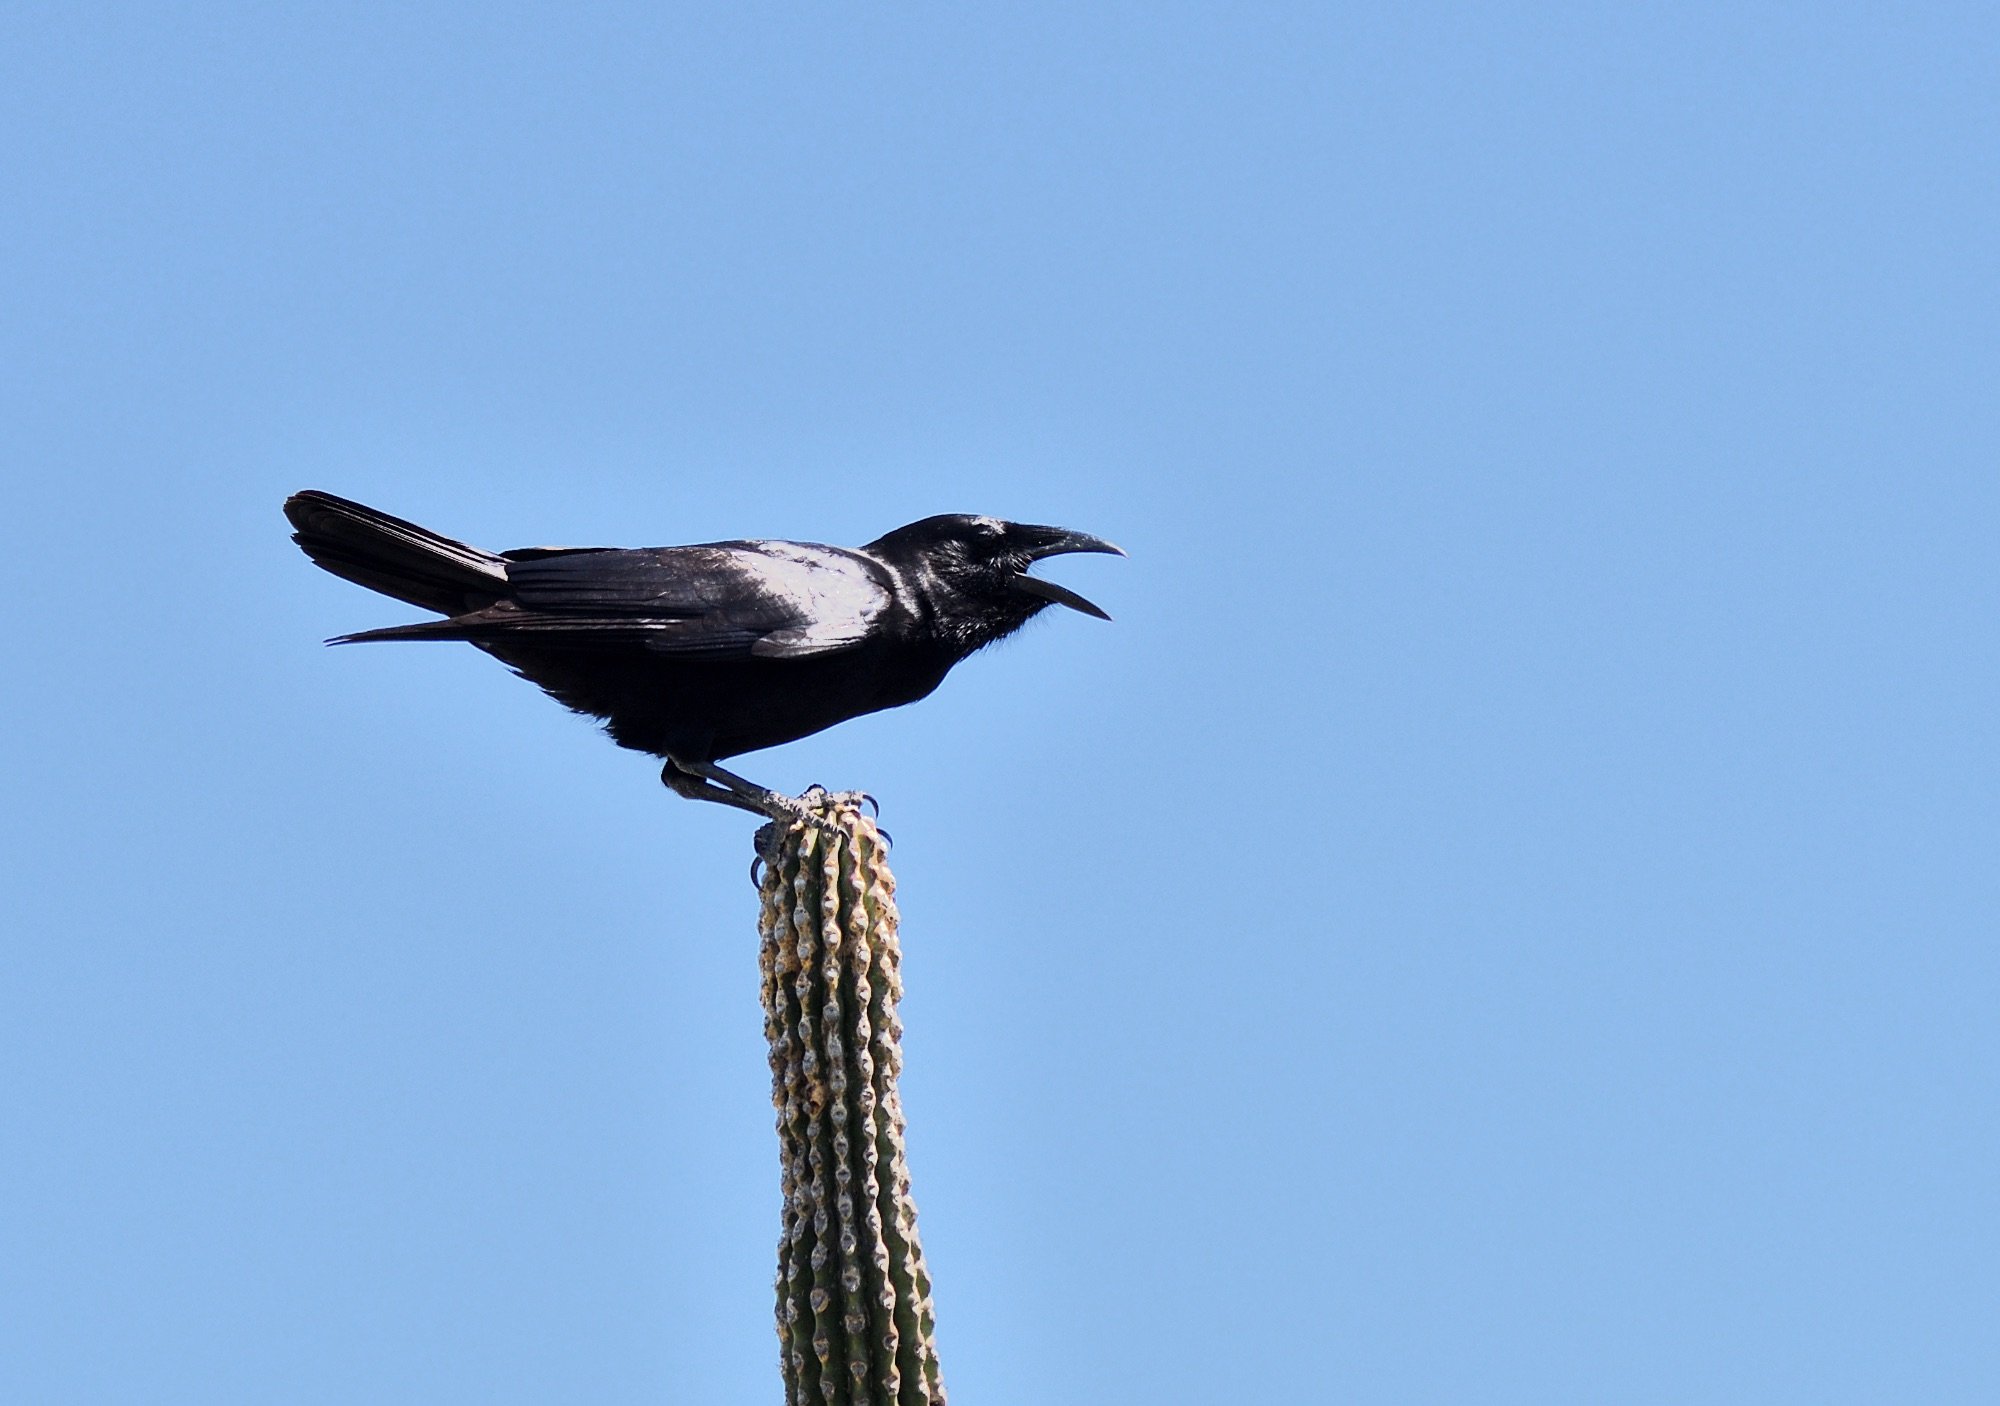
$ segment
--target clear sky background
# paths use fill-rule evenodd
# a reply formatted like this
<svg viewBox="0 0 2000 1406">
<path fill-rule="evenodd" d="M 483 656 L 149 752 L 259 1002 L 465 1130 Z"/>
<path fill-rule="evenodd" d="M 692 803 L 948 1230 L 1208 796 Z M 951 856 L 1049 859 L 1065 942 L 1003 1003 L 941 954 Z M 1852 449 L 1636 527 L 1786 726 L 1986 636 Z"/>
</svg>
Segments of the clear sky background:
<svg viewBox="0 0 2000 1406">
<path fill-rule="evenodd" d="M 904 897 L 911 1150 L 954 1401 L 980 1403 L 1973 1403 L 2000 1393 L 1996 1082 L 2000 461 L 2000 21 L 1990 5 L 103 6 L 69 0 L 0 11 L 0 461 L 5 467 L 0 1024 L 0 1400 L 66 1403 L 738 1403 L 778 1398 L 770 1299 L 779 1192 L 756 984 L 750 818 L 665 796 L 655 771 L 466 647 L 320 648 L 321 638 L 415 615 L 313 569 L 287 541 L 282 496 L 325 487 L 491 547 L 778 536 L 852 544 L 940 510 L 1050 521 L 1112 537 L 1131 559 L 1069 558 L 1049 570 L 1118 618 L 1046 617 L 920 704 L 740 762 L 769 784 L 862 786 L 881 797 Z"/>
</svg>

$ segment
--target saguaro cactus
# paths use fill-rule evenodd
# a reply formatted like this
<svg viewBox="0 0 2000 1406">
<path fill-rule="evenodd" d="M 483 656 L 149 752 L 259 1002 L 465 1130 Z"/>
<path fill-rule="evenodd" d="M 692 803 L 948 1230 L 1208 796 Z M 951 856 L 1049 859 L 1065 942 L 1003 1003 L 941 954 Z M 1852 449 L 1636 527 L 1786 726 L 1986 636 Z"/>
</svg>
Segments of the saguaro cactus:
<svg viewBox="0 0 2000 1406">
<path fill-rule="evenodd" d="M 815 813 L 841 827 L 836 833 L 800 821 L 762 837 L 765 862 L 761 881 L 762 990 L 781 1153 L 783 1219 L 776 1289 L 776 1313 L 787 1406 L 830 1403 L 878 1406 L 942 1406 L 946 1399 L 934 1344 L 934 1317 L 905 1156 L 905 1124 L 897 1089 L 901 1060 L 898 1006 L 902 991 L 894 889 L 883 838 L 853 795 L 808 794 Z"/>
</svg>

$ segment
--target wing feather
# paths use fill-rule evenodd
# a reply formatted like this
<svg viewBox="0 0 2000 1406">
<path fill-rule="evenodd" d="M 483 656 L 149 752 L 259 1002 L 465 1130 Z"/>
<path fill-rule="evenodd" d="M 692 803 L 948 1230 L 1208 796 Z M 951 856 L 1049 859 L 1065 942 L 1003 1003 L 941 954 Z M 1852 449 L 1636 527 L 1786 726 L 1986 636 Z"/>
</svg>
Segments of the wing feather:
<svg viewBox="0 0 2000 1406">
<path fill-rule="evenodd" d="M 859 644 L 895 599 L 884 567 L 856 553 L 831 547 L 783 542 L 728 542 L 662 549 L 532 549 L 506 554 L 509 598 L 487 609 L 445 621 L 368 632 L 348 639 L 449 639 L 571 648 L 640 647 L 659 654 L 700 658 L 796 659 L 834 652 Z"/>
</svg>

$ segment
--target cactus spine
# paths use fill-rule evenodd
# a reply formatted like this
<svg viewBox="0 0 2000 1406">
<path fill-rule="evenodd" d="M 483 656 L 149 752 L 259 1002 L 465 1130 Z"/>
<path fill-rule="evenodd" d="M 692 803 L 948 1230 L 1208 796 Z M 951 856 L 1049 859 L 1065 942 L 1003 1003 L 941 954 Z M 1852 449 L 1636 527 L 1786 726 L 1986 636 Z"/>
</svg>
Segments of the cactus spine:
<svg viewBox="0 0 2000 1406">
<path fill-rule="evenodd" d="M 760 883 L 762 992 L 780 1144 L 783 1218 L 776 1289 L 776 1314 L 787 1406 L 942 1406 L 946 1399 L 934 1344 L 934 1316 L 905 1155 L 905 1124 L 897 1089 L 902 1028 L 896 1012 L 902 993 L 894 888 L 882 836 L 850 794 L 807 793 L 818 814 L 842 827 L 838 834 L 800 822 L 760 837 L 765 862 Z"/>
</svg>

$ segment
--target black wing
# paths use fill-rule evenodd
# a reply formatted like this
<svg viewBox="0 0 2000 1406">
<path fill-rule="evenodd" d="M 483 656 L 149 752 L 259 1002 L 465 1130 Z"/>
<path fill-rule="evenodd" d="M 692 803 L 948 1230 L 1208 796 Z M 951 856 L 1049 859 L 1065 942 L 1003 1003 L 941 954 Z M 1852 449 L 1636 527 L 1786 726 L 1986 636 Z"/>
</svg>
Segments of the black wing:
<svg viewBox="0 0 2000 1406">
<path fill-rule="evenodd" d="M 581 648 L 638 646 L 657 653 L 694 657 L 801 658 L 843 650 L 861 642 L 894 601 L 886 569 L 858 553 L 819 545 L 782 542 L 727 542 L 660 549 L 529 549 L 507 553 L 508 598 L 490 608 L 445 621 L 366 632 L 345 639 L 427 638 Z"/>
</svg>

